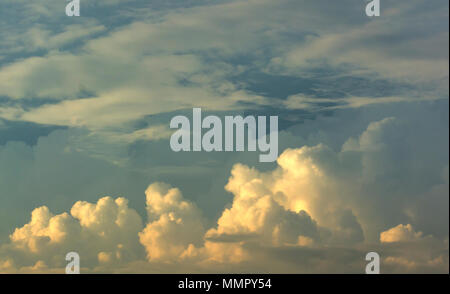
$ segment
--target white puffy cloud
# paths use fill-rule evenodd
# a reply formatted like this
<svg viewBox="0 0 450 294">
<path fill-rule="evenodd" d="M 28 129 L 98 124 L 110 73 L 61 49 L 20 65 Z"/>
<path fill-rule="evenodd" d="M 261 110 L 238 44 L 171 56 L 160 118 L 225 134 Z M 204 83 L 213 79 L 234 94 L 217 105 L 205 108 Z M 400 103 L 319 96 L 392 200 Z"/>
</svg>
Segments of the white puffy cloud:
<svg viewBox="0 0 450 294">
<path fill-rule="evenodd" d="M 82 257 L 83 272 L 241 272 L 249 271 L 264 272 L 362 272 L 364 265 L 362 257 L 367 250 L 375 250 L 382 255 L 384 272 L 442 272 L 448 263 L 448 244 L 434 238 L 423 238 L 421 233 L 414 232 L 411 225 L 400 225 L 381 233 L 380 244 L 361 243 L 361 228 L 352 212 L 345 209 L 329 216 L 337 223 L 331 227 L 322 227 L 303 210 L 296 212 L 277 204 L 277 197 L 268 190 L 256 176 L 264 174 L 238 164 L 234 170 L 226 188 L 235 193 L 231 207 L 224 210 L 215 227 L 207 229 L 201 213 L 193 203 L 184 199 L 179 190 L 163 183 L 152 183 L 146 190 L 148 221 L 144 229 L 136 212 L 128 207 L 126 199 L 103 197 L 96 204 L 80 201 L 73 206 L 70 213 L 54 215 L 45 206 L 33 210 L 30 222 L 15 230 L 10 238 L 11 242 L 2 246 L 0 252 L 0 271 L 12 273 L 62 272 L 64 267 L 64 255 L 69 251 L 78 251 Z M 145 258 L 144 247 L 147 254 L 147 262 L 142 262 Z"/>
<path fill-rule="evenodd" d="M 124 198 L 113 199 L 109 197 L 102 197 L 96 204 L 83 201 L 79 201 L 74 204 L 70 213 L 64 213 L 56 215 L 52 214 L 46 206 L 39 207 L 32 211 L 30 222 L 15 230 L 10 236 L 10 243 L 3 246 L 1 251 L 13 255 L 13 260 L 9 259 L 3 262 L 3 267 L 15 265 L 18 269 L 32 262 L 39 266 L 36 271 L 40 270 L 44 264 L 50 268 L 62 267 L 65 262 L 65 256 L 68 252 L 75 251 L 81 256 L 85 267 L 93 267 L 99 264 L 112 262 L 116 264 L 132 261 L 144 254 L 139 242 L 137 233 L 142 229 L 142 222 L 140 216 L 132 209 L 128 208 L 128 201 Z"/>
<path fill-rule="evenodd" d="M 146 193 L 146 201 L 148 217 L 148 222 L 143 231 L 139 233 L 139 237 L 141 244 L 146 248 L 148 261 L 159 260 L 169 261 L 174 260 L 178 260 L 191 245 L 197 245 L 201 244 L 203 236 L 205 230 L 200 211 L 193 203 L 183 199 L 181 192 L 176 188 L 172 188 L 166 184 L 162 183 L 154 183 L 147 188 Z"/>
<path fill-rule="evenodd" d="M 235 235 L 241 236 L 249 235 L 250 238 L 256 236 L 261 237 L 263 242 L 267 244 L 278 244 L 282 245 L 291 244 L 296 244 L 300 237 L 314 239 L 318 237 L 316 224 L 304 210 L 295 211 L 284 208 L 276 199 L 282 195 L 273 194 L 267 185 L 270 179 L 264 179 L 257 171 L 241 165 L 236 165 L 232 171 L 232 176 L 227 184 L 226 189 L 234 194 L 234 198 L 231 208 L 225 209 L 217 223 L 217 229 L 213 229 L 209 231 L 207 236 L 216 238 L 222 235 L 229 237 Z"/>
</svg>

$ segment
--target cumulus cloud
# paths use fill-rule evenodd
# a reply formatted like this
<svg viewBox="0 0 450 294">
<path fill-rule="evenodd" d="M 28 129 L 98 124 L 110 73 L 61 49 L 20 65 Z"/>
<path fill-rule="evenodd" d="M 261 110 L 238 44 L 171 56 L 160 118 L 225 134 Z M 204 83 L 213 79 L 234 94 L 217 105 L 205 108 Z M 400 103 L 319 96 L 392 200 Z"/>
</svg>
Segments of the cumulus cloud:
<svg viewBox="0 0 450 294">
<path fill-rule="evenodd" d="M 148 261 L 159 260 L 169 261 L 174 260 L 179 260 L 186 250 L 191 246 L 200 244 L 205 230 L 200 211 L 195 204 L 183 199 L 181 192 L 176 188 L 172 188 L 166 184 L 162 183 L 154 183 L 147 188 L 146 193 L 146 201 L 148 217 L 148 222 L 143 231 L 139 233 L 139 237 L 141 244 L 146 248 Z"/>
<path fill-rule="evenodd" d="M 3 262 L 3 267 L 26 266 L 30 263 L 36 263 L 34 266 L 37 272 L 45 265 L 51 268 L 63 267 L 66 253 L 73 251 L 78 252 L 83 258 L 84 267 L 92 267 L 99 263 L 122 263 L 131 261 L 142 255 L 142 249 L 139 244 L 138 233 L 142 228 L 142 220 L 135 210 L 128 208 L 128 201 L 124 198 L 113 199 L 109 197 L 103 197 L 96 203 L 81 201 L 76 202 L 69 213 L 65 213 L 55 215 L 50 212 L 48 207 L 44 206 L 34 209 L 31 215 L 30 222 L 15 230 L 10 236 L 10 243 L 2 247 L 2 252 L 14 256 L 14 262 L 9 259 Z"/>
<path fill-rule="evenodd" d="M 209 237 L 224 235 L 229 236 L 238 235 L 259 235 L 266 244 L 279 244 L 281 245 L 298 243 L 301 238 L 305 240 L 319 237 L 316 224 L 304 210 L 294 211 L 285 209 L 277 200 L 277 196 L 272 193 L 264 183 L 262 178 L 258 177 L 258 172 L 242 165 L 236 165 L 232 171 L 232 176 L 229 180 L 226 189 L 234 194 L 234 198 L 231 208 L 225 209 L 218 221 L 217 229 L 213 229 L 208 232 Z"/>
<path fill-rule="evenodd" d="M 399 225 L 381 233 L 380 236 L 380 241 L 385 243 L 398 242 L 412 241 L 419 240 L 422 238 L 422 232 L 415 232 L 411 225 L 409 224 L 406 225 L 400 224 Z"/>
<path fill-rule="evenodd" d="M 4 145 L 0 145 L 0 193 L 2 201 L 0 212 L 2 219 L 0 226 L 0 240 L 4 241 L 15 227 L 22 226 L 28 219 L 28 215 L 35 207 L 47 206 L 50 211 L 69 211 L 76 200 L 83 200 L 95 203 L 101 195 L 127 195 L 138 211 L 143 212 L 144 202 L 140 196 L 148 183 L 148 179 L 136 174 L 132 175 L 129 170 L 122 169 L 117 164 L 109 162 L 77 147 L 76 141 L 84 137 L 77 132 L 79 131 L 59 130 L 53 132 L 47 136 L 40 137 L 35 144 L 30 146 L 23 142 L 9 141 Z M 116 148 L 116 146 L 106 144 L 99 150 L 104 157 L 108 152 L 108 148 Z"/>
</svg>

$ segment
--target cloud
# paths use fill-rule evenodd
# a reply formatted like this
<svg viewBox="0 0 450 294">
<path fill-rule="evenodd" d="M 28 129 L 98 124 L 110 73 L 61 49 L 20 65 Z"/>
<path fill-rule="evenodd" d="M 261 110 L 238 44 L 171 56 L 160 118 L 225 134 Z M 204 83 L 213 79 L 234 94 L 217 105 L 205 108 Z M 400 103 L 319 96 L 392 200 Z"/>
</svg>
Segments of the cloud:
<svg viewBox="0 0 450 294">
<path fill-rule="evenodd" d="M 294 134 L 301 129 L 305 139 L 294 141 L 302 147 L 284 149 L 273 168 L 238 163 L 233 166 L 224 190 L 234 197 L 222 208 L 214 220 L 206 219 L 197 204 L 196 195 L 185 198 L 179 189 L 163 183 L 153 183 L 145 191 L 147 220 L 143 222 L 135 210 L 130 208 L 124 198 L 102 198 L 96 203 L 81 201 L 66 209 L 42 207 L 35 209 L 29 222 L 18 226 L 0 252 L 3 271 L 48 271 L 64 268 L 64 254 L 76 247 L 85 257 L 85 272 L 228 272 L 247 271 L 270 272 L 360 272 L 364 267 L 363 254 L 373 250 L 379 253 L 386 262 L 383 268 L 388 272 L 443 272 L 448 261 L 448 222 L 435 222 L 434 207 L 444 205 L 448 188 L 448 166 L 442 158 L 446 156 L 445 137 L 441 136 L 440 123 L 446 116 L 430 116 L 423 104 L 419 104 L 421 116 L 410 110 L 405 116 L 394 111 L 385 114 L 395 115 L 372 121 L 359 132 L 352 132 L 351 137 L 330 140 L 343 143 L 329 146 L 315 141 L 326 141 L 326 134 L 333 134 L 326 123 L 335 124 L 339 116 L 313 122 L 325 124 L 319 129 L 327 132 L 318 137 L 315 131 L 308 136 L 308 124 L 284 131 Z M 32 147 L 10 142 L 1 149 L 2 166 L 9 166 L 8 159 L 20 164 L 17 173 L 27 167 L 31 176 L 35 167 L 39 171 L 40 179 L 46 175 L 58 175 L 70 165 L 76 181 L 62 180 L 56 195 L 71 192 L 78 181 L 87 182 L 84 178 L 76 179 L 87 169 L 99 168 L 98 181 L 114 185 L 104 172 L 113 168 L 109 165 L 95 167 L 103 161 L 94 161 L 70 145 L 67 131 L 55 131 Z M 61 169 L 54 165 L 49 172 L 43 172 L 49 156 L 58 156 Z M 5 170 L 3 180 L 12 182 L 14 170 Z M 121 177 L 132 178 L 117 172 L 115 184 L 120 185 Z M 97 197 L 99 188 L 91 190 L 86 187 L 81 192 L 98 191 L 91 197 Z M 130 194 L 130 204 L 138 203 L 139 199 Z M 55 215 L 49 211 L 71 211 Z M 288 133 L 279 136 L 283 141 Z M 218 197 L 214 192 L 207 197 Z M 445 210 L 440 219 L 446 219 Z"/>
<path fill-rule="evenodd" d="M 35 270 L 40 271 L 43 265 L 53 268 L 63 267 L 65 254 L 71 251 L 79 253 L 83 258 L 84 267 L 92 267 L 99 263 L 118 264 L 128 262 L 142 256 L 143 252 L 138 239 L 138 233 L 142 228 L 141 218 L 135 210 L 128 208 L 128 200 L 121 198 L 113 199 L 109 197 L 102 197 L 95 204 L 83 201 L 76 202 L 71 209 L 70 214 L 65 212 L 57 215 L 52 214 L 46 205 L 33 210 L 30 221 L 22 227 L 16 229 L 10 236 L 10 243 L 2 247 L 2 252 L 15 256 L 14 263 L 17 267 L 24 266 L 28 263 L 36 263 Z M 11 265 L 10 261 L 4 267 Z"/>
<path fill-rule="evenodd" d="M 8 104 L 0 109 L 0 118 L 76 128 L 82 127 L 93 133 L 89 136 L 99 138 L 104 142 L 125 145 L 138 140 L 153 140 L 159 136 L 144 134 L 133 128 L 136 122 L 148 116 L 196 107 L 223 111 L 267 108 L 274 111 L 285 110 L 329 111 L 347 107 L 353 108 L 447 97 L 435 84 L 447 84 L 445 65 L 448 57 L 442 48 L 448 38 L 448 33 L 441 23 L 444 17 L 439 5 L 424 6 L 416 0 L 408 6 L 392 2 L 386 5 L 390 21 L 380 19 L 371 20 L 364 15 L 364 2 L 357 6 L 350 0 L 337 4 L 320 1 L 312 5 L 306 1 L 244 1 L 206 2 L 190 6 L 174 0 L 165 6 L 158 2 L 142 7 L 140 1 L 87 1 L 83 9 L 86 13 L 79 22 L 69 22 L 63 12 L 64 4 L 54 0 L 37 3 L 8 1 L 6 5 L 17 5 L 23 13 L 34 15 L 26 27 L 15 28 L 10 21 L 4 21 L 13 28 L 4 32 L 5 61 L 0 68 L 0 95 L 8 98 Z M 269 94 L 263 95 L 251 87 L 252 82 L 251 73 L 271 73 L 275 78 L 263 83 L 270 85 L 277 83 L 276 77 L 298 78 L 311 75 L 313 85 L 329 85 L 330 90 L 314 89 L 314 95 L 306 99 L 301 94 L 304 87 L 296 87 L 292 97 L 280 102 Z M 380 97 L 379 88 L 371 86 L 367 96 L 345 95 L 349 87 L 363 92 L 367 86 L 356 79 L 362 77 L 370 83 L 382 80 L 402 89 L 385 97 Z M 109 9 L 118 10 L 124 3 L 135 8 L 131 13 L 121 13 L 114 20 L 106 19 Z M 415 12 L 431 22 L 424 22 L 427 28 L 417 33 L 411 17 Z M 357 86 L 339 87 L 343 74 L 357 80 Z M 58 24 L 37 21 L 39 15 L 51 15 Z M 321 91 L 341 94 L 337 97 L 319 97 Z M 413 50 L 407 57 L 404 53 L 404 43 Z M 317 64 L 309 61 L 325 57 L 326 62 Z M 408 78 L 399 82 L 396 78 L 414 76 L 413 82 Z M 8 51 L 12 48 L 18 48 L 19 52 Z M 410 67 L 422 69 L 422 74 Z M 39 104 L 30 107 L 29 101 Z M 390 62 L 377 62 L 382 58 Z M 394 27 L 393 33 L 385 31 Z"/>
<path fill-rule="evenodd" d="M 294 95 L 289 97 L 282 103 L 289 109 L 300 109 L 320 111 L 324 111 L 336 109 L 349 108 L 357 108 L 375 104 L 397 103 L 400 102 L 412 102 L 419 101 L 420 99 L 408 97 L 357 97 L 335 98 L 320 98 L 306 97 L 303 95 Z M 330 104 L 330 106 L 323 106 L 323 104 Z"/>
<path fill-rule="evenodd" d="M 447 13 L 441 9 L 447 5 L 444 1 L 431 5 L 425 5 L 416 0 L 407 4 L 390 1 L 384 4 L 383 17 L 373 18 L 368 22 L 343 30 L 320 30 L 317 35 L 308 36 L 304 43 L 294 45 L 280 56 L 273 58 L 271 66 L 275 69 L 281 68 L 291 72 L 300 72 L 305 69 L 322 63 L 326 63 L 336 66 L 349 66 L 353 70 L 360 73 L 365 71 L 374 72 L 387 78 L 427 84 L 434 84 L 439 90 L 438 95 L 445 95 L 448 91 L 448 29 L 443 25 Z M 413 24 L 413 19 L 419 14 L 426 28 L 420 29 Z"/>
<path fill-rule="evenodd" d="M 381 233 L 380 236 L 380 241 L 385 243 L 398 242 L 411 241 L 418 240 L 422 238 L 422 232 L 415 232 L 411 225 L 409 224 L 405 225 L 399 224 L 399 225 Z"/>
<path fill-rule="evenodd" d="M 286 210 L 276 199 L 282 195 L 274 195 L 263 182 L 264 180 L 258 177 L 258 172 L 242 165 L 236 165 L 232 171 L 232 175 L 227 184 L 226 189 L 235 195 L 231 208 L 225 210 L 222 215 L 218 220 L 218 227 L 209 231 L 207 236 L 216 238 L 222 234 L 230 236 L 235 235 L 255 234 L 262 238 L 261 242 L 268 244 L 278 244 L 282 245 L 299 243 L 299 237 L 304 240 L 318 237 L 317 227 L 315 222 L 304 210 L 294 211 Z"/>
<path fill-rule="evenodd" d="M 375 248 L 383 257 L 384 271 L 442 272 L 448 262 L 448 249 L 446 243 L 434 238 L 422 238 L 421 233 L 416 233 L 410 225 L 400 225 L 381 233 L 380 244 L 363 243 L 361 228 L 351 211 L 342 211 L 335 215 L 336 225 L 324 228 L 304 211 L 294 212 L 279 205 L 276 197 L 255 178 L 256 172 L 242 166 L 236 166 L 226 188 L 236 193 L 231 207 L 224 210 L 217 222 L 217 226 L 206 231 L 206 224 L 199 209 L 192 203 L 184 199 L 179 190 L 163 183 L 153 183 L 146 190 L 148 221 L 144 228 L 137 212 L 128 207 L 128 200 L 121 198 L 102 197 L 96 204 L 83 201 L 76 202 L 69 213 L 53 215 L 46 206 L 33 210 L 30 222 L 15 230 L 10 237 L 10 243 L 2 245 L 0 252 L 0 272 L 62 272 L 64 267 L 64 254 L 69 251 L 77 251 L 83 257 L 83 272 L 238 272 L 247 270 L 261 272 L 360 272 L 364 267 L 363 258 L 364 252 Z M 145 257 L 144 248 L 147 253 L 147 262 L 142 262 Z"/>
<path fill-rule="evenodd" d="M 32 1 L 2 1 L 0 44 L 0 128 L 8 134 L 16 130 L 10 121 L 64 128 L 50 133 L 35 133 L 37 142 L 0 140 L 1 239 L 12 235 L 0 248 L 0 272 L 63 272 L 66 252 L 78 249 L 82 255 L 83 272 L 363 272 L 365 253 L 375 250 L 383 257 L 382 272 L 448 272 L 448 37 L 446 1 L 431 3 L 410 0 L 407 4 L 386 0 L 381 18 L 371 19 L 364 16 L 365 3 L 291 0 L 208 1 L 190 6 L 184 1 L 155 1 L 142 6 L 140 1 L 86 1 L 82 18 L 67 20 L 62 1 Z M 247 153 L 177 156 L 169 151 L 165 118 L 195 106 L 211 111 L 274 114 L 283 117 L 278 161 L 272 165 L 260 165 Z M 6 15 L 13 8 L 22 20 L 19 24 Z M 149 182 L 162 181 L 173 184 L 155 183 L 147 187 L 145 203 L 141 194 Z M 128 10 L 118 9 L 125 3 L 139 4 Z M 107 12 L 121 10 L 113 19 Z M 124 194 L 126 198 L 99 197 Z M 23 215 L 32 210 L 31 221 Z M 145 222 L 138 213 L 148 215 Z"/>
<path fill-rule="evenodd" d="M 148 261 L 159 260 L 169 261 L 172 260 L 178 260 L 191 245 L 200 245 L 205 230 L 200 210 L 192 203 L 184 200 L 179 190 L 162 183 L 154 183 L 147 188 L 146 193 L 146 199 L 148 218 L 148 222 L 143 231 L 139 233 L 139 238 L 141 243 L 146 248 Z"/>
<path fill-rule="evenodd" d="M 3 271 L 28 270 L 44 271 L 64 267 L 64 253 L 77 249 L 85 258 L 86 272 L 137 271 L 156 272 L 159 265 L 164 272 L 191 271 L 198 272 L 251 270 L 270 272 L 270 264 L 275 272 L 354 272 L 365 267 L 360 257 L 372 250 L 379 252 L 386 264 L 386 272 L 442 272 L 448 262 L 447 223 L 433 223 L 433 207 L 444 203 L 448 186 L 448 165 L 442 159 L 445 146 L 430 145 L 440 133 L 435 127 L 440 119 L 431 117 L 424 123 L 427 112 L 421 107 L 422 116 L 391 116 L 371 122 L 358 134 L 346 138 L 341 145 L 331 147 L 322 143 L 284 149 L 273 169 L 252 167 L 242 163 L 234 164 L 224 189 L 234 197 L 220 212 L 213 225 L 193 201 L 186 199 L 179 189 L 163 183 L 153 183 L 145 190 L 147 221 L 143 222 L 135 210 L 128 207 L 128 201 L 123 198 L 102 198 L 96 203 L 80 201 L 73 205 L 69 213 L 53 214 L 47 206 L 35 209 L 29 222 L 12 232 L 9 243 L 4 244 L 0 252 Z M 74 162 L 80 162 L 82 153 L 67 150 L 67 131 L 57 131 L 42 139 L 33 148 L 17 143 L 8 143 L 2 150 L 2 161 L 22 159 L 24 167 L 30 162 L 47 162 L 46 156 L 61 156 L 73 168 L 72 177 L 76 176 Z M 302 260 L 292 259 L 295 254 L 302 256 Z M 83 159 L 87 163 L 93 164 L 93 160 Z M 421 213 L 417 213 L 417 207 L 423 207 Z M 417 226 L 423 234 L 412 228 Z"/>
<path fill-rule="evenodd" d="M 420 271 L 426 273 L 434 273 L 439 272 L 439 269 L 443 269 L 448 267 L 448 238 L 442 241 L 430 235 L 424 236 L 422 232 L 417 232 L 411 224 L 400 224 L 385 231 L 380 233 L 380 242 L 384 247 L 382 250 L 382 263 L 387 271 L 394 273 L 412 273 Z"/>
<path fill-rule="evenodd" d="M 137 209 L 143 212 L 144 202 L 140 196 L 148 183 L 148 178 L 139 173 L 133 173 L 128 169 L 121 168 L 119 165 L 98 157 L 94 153 L 78 148 L 76 142 L 85 137 L 74 129 L 53 131 L 47 136 L 41 136 L 33 146 L 22 142 L 10 141 L 0 147 L 0 198 L 2 202 L 0 209 L 2 220 L 0 227 L 0 240 L 7 238 L 13 228 L 24 224 L 28 217 L 28 213 L 36 207 L 45 206 L 49 207 L 50 211 L 68 211 L 77 200 L 96 202 L 99 196 L 108 195 L 116 196 L 127 195 Z M 103 155 L 116 146 L 107 144 L 103 147 L 95 150 Z"/>
</svg>

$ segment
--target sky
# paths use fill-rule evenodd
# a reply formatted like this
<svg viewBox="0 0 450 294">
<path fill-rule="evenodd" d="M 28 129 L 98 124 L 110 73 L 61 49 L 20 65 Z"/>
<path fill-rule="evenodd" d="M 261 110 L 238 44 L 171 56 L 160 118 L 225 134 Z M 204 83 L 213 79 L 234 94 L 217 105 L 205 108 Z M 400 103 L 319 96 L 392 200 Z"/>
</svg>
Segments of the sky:
<svg viewBox="0 0 450 294">
<path fill-rule="evenodd" d="M 381 16 L 367 17 L 365 0 L 324 1 L 292 0 L 81 0 L 81 17 L 67 17 L 63 0 L 0 0 L 0 273 L 64 273 L 66 252 L 79 252 L 82 273 L 364 273 L 367 252 L 379 253 L 381 273 L 449 273 L 449 2 L 444 0 L 420 1 L 381 0 Z M 204 115 L 279 116 L 279 158 L 273 163 L 259 162 L 259 152 L 173 152 L 170 147 L 170 120 L 176 115 L 192 116 L 192 108 L 201 108 Z"/>
</svg>

